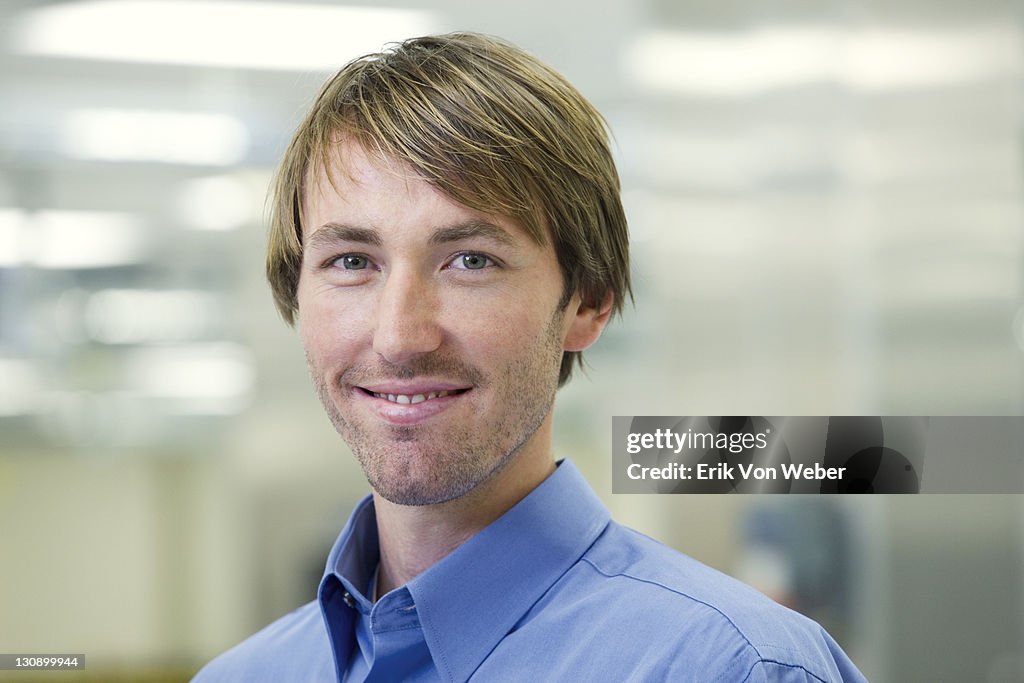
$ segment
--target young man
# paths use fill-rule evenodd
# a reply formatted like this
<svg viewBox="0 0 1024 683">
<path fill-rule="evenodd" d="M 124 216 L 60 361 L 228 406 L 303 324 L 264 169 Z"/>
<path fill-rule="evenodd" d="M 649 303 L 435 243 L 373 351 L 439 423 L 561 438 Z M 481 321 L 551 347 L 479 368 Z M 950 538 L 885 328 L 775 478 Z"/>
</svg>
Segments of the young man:
<svg viewBox="0 0 1024 683">
<path fill-rule="evenodd" d="M 330 554 L 316 601 L 286 616 L 206 666 L 196 681 L 777 681 L 864 680 L 822 628 L 709 568 L 615 523 L 569 460 L 556 464 L 550 442 L 555 391 L 630 293 L 627 230 L 603 121 L 590 104 L 558 74 L 506 42 L 465 33 L 415 39 L 348 65 L 327 84 L 285 154 L 275 191 L 267 270 L 278 307 L 288 322 L 297 322 L 315 386 L 333 425 L 355 453 L 373 490 L 357 507 Z"/>
</svg>

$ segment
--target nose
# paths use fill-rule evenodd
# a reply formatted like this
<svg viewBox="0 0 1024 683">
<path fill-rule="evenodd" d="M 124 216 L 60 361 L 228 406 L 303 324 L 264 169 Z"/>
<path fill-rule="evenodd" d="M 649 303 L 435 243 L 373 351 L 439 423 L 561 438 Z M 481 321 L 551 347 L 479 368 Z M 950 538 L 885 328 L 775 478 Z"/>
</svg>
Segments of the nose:
<svg viewBox="0 0 1024 683">
<path fill-rule="evenodd" d="M 382 286 L 377 303 L 373 342 L 373 350 L 387 361 L 396 364 L 405 363 L 417 356 L 437 350 L 441 344 L 443 336 L 437 314 L 438 310 L 437 297 L 429 278 L 420 276 L 412 270 L 394 269 L 387 277 Z"/>
</svg>

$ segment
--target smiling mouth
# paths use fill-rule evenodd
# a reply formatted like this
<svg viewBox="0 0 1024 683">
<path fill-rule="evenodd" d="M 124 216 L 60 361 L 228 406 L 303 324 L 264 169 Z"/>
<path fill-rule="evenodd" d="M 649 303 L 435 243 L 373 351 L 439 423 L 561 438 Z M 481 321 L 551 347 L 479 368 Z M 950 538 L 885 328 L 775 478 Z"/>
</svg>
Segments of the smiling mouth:
<svg viewBox="0 0 1024 683">
<path fill-rule="evenodd" d="M 465 393 L 468 389 L 445 390 L 414 394 L 398 394 L 374 392 L 361 388 L 362 391 L 368 395 L 394 403 L 401 404 L 416 404 L 443 397 Z"/>
</svg>

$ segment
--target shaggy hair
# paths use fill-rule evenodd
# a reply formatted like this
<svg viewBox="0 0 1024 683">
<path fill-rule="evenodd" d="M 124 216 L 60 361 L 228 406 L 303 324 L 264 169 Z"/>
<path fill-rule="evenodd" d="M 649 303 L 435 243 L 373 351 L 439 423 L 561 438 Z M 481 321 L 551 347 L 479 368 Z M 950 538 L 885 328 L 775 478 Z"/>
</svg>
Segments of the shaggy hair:
<svg viewBox="0 0 1024 683">
<path fill-rule="evenodd" d="M 603 117 L 564 77 L 517 47 L 495 38 L 469 32 L 413 38 L 380 53 L 366 55 L 349 63 L 327 82 L 294 136 L 281 163 L 273 190 L 266 270 L 277 307 L 285 320 L 293 325 L 298 308 L 297 293 L 302 257 L 302 210 L 306 190 L 321 171 L 329 171 L 342 139 L 353 139 L 365 149 L 410 165 L 420 176 L 459 203 L 485 213 L 516 219 L 539 245 L 552 241 L 565 283 L 562 306 L 577 292 L 584 303 L 597 308 L 611 293 L 614 313 L 620 312 L 624 298 L 631 296 L 627 224 L 620 200 L 620 186 Z M 564 352 L 558 385 L 564 384 L 582 358 L 580 352 Z"/>
</svg>

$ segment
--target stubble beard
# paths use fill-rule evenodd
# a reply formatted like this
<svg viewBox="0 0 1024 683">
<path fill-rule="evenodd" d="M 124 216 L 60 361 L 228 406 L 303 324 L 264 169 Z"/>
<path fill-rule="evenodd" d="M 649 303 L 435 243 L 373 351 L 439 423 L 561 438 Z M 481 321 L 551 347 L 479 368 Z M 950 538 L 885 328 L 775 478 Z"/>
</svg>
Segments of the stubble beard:
<svg viewBox="0 0 1024 683">
<path fill-rule="evenodd" d="M 358 379 L 409 379 L 417 376 L 434 375 L 468 382 L 473 388 L 470 393 L 492 390 L 494 405 L 484 406 L 493 414 L 452 426 L 444 433 L 438 433 L 438 427 L 429 425 L 407 426 L 365 423 L 354 415 L 347 418 L 332 395 L 327 379 L 307 355 L 307 361 L 316 391 L 332 424 L 351 449 L 375 492 L 392 503 L 413 506 L 438 504 L 462 497 L 509 464 L 544 422 L 554 402 L 562 356 L 560 331 L 563 307 L 559 307 L 531 349 L 491 377 L 455 358 L 432 355 L 418 357 L 406 365 L 380 364 L 374 368 L 352 367 L 333 383 L 339 394 L 342 386 L 361 383 Z"/>
</svg>

